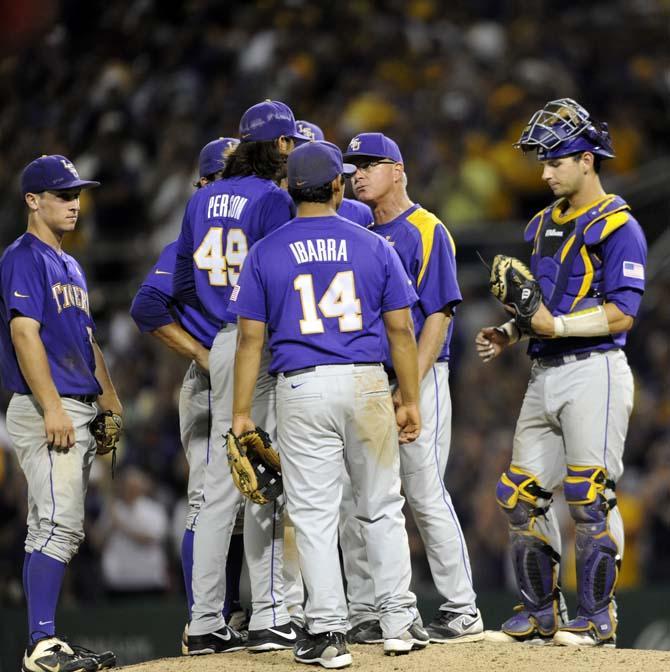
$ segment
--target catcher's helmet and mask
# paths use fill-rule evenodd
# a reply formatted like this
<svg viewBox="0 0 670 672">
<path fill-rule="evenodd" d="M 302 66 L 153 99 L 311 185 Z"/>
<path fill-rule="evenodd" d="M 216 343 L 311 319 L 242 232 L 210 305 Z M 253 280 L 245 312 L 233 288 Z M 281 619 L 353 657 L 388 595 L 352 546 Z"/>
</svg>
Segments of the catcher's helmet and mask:
<svg viewBox="0 0 670 672">
<path fill-rule="evenodd" d="M 607 124 L 593 120 L 586 109 L 570 98 L 564 98 L 548 102 L 542 109 L 535 112 L 524 129 L 518 142 L 513 145 L 524 152 L 537 151 L 537 158 L 541 161 L 559 158 L 587 151 L 604 159 L 610 159 L 615 157 Z"/>
</svg>

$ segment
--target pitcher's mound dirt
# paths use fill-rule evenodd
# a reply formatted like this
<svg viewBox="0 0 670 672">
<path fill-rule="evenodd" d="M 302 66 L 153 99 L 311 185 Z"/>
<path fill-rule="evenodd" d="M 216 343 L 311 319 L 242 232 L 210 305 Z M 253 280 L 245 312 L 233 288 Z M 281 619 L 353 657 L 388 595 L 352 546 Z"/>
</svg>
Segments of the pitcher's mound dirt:
<svg viewBox="0 0 670 672">
<path fill-rule="evenodd" d="M 548 646 L 539 647 L 482 642 L 456 645 L 431 645 L 424 650 L 397 657 L 383 656 L 382 646 L 349 646 L 354 661 L 351 667 L 366 672 L 507 672 L 670 672 L 670 651 L 659 651 L 628 649 L 571 648 Z M 166 658 L 121 668 L 125 672 L 224 672 L 228 670 L 236 672 L 292 672 L 325 669 L 318 666 L 310 666 L 294 663 L 291 651 L 252 654 L 244 652 L 190 657 Z"/>
</svg>

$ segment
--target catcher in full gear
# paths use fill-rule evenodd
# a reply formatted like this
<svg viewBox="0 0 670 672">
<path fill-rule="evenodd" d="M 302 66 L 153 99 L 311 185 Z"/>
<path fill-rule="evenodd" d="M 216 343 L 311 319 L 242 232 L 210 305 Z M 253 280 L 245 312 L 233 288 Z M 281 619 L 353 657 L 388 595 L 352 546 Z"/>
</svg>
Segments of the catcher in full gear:
<svg viewBox="0 0 670 672">
<path fill-rule="evenodd" d="M 614 490 L 623 471 L 622 454 L 633 401 L 633 378 L 623 350 L 643 295 L 647 247 L 643 232 L 623 198 L 604 192 L 599 175 L 601 161 L 615 157 L 606 124 L 595 122 L 584 108 L 569 98 L 550 102 L 532 116 L 516 146 L 524 151 L 536 151 L 543 168 L 542 176 L 558 199 L 531 219 L 525 230 L 525 239 L 532 247 L 530 270 L 510 257 L 495 257 L 491 275 L 491 290 L 516 317 L 499 327 L 483 328 L 475 338 L 480 358 L 487 363 L 517 341 L 528 340 L 528 353 L 533 361 L 530 380 L 515 430 L 511 465 L 497 483 L 496 498 L 509 520 L 511 554 L 522 604 L 498 631 L 487 634 L 494 641 L 546 643 L 573 646 L 615 646 L 617 622 L 615 592 L 624 550 L 623 525 Z M 576 530 L 576 555 L 578 602 L 576 616 L 569 621 L 559 582 L 561 543 L 557 521 L 551 507 L 553 491 L 562 484 Z"/>
</svg>

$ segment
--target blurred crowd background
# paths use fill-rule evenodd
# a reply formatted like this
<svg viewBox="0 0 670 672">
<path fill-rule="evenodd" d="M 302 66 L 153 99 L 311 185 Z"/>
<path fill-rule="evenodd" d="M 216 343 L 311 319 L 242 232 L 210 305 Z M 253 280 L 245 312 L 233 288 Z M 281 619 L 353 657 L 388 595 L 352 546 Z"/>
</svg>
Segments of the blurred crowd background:
<svg viewBox="0 0 670 672">
<path fill-rule="evenodd" d="M 520 347 L 485 367 L 475 357 L 472 338 L 479 327 L 503 321 L 503 314 L 486 292 L 487 273 L 475 256 L 503 252 L 529 256 L 521 244 L 523 224 L 550 199 L 535 159 L 511 148 L 530 114 L 551 98 L 573 96 L 610 127 L 618 157 L 604 166 L 604 185 L 629 199 L 650 241 L 649 288 L 627 349 L 636 378 L 636 397 L 618 500 L 626 523 L 627 544 L 622 587 L 670 582 L 670 245 L 668 232 L 670 159 L 670 2 L 666 0 L 554 1 L 518 0 L 355 0 L 343 3 L 267 0 L 241 2 L 136 0 L 132 2 L 66 1 L 2 2 L 4 22 L 0 28 L 0 243 L 3 248 L 25 229 L 26 217 L 18 189 L 21 167 L 43 153 L 63 153 L 73 160 L 82 176 L 102 181 L 101 189 L 83 193 L 80 225 L 66 246 L 86 267 L 99 337 L 125 408 L 126 431 L 114 482 L 106 459 L 96 459 L 87 502 L 87 539 L 67 575 L 66 601 L 116 599 L 130 593 L 179 593 L 182 589 L 178 551 L 183 529 L 187 468 L 179 438 L 177 398 L 186 364 L 137 330 L 127 314 L 131 299 L 163 245 L 177 237 L 185 203 L 192 191 L 200 147 L 217 136 L 234 136 L 243 110 L 266 97 L 286 101 L 300 118 L 320 124 L 328 138 L 344 147 L 356 132 L 382 130 L 398 141 L 405 160 L 411 198 L 441 216 L 456 238 L 464 302 L 457 313 L 452 362 L 453 436 L 447 482 L 463 525 L 478 590 L 510 586 L 505 519 L 494 502 L 495 481 L 510 459 L 513 429 L 527 381 L 528 360 Z M 26 509 L 25 484 L 5 432 L 0 432 L 0 605 L 20 604 Z M 416 584 L 430 580 L 419 539 L 410 522 Z M 565 539 L 570 539 L 572 523 L 564 514 Z M 566 572 L 565 583 L 574 587 L 574 572 Z"/>
</svg>

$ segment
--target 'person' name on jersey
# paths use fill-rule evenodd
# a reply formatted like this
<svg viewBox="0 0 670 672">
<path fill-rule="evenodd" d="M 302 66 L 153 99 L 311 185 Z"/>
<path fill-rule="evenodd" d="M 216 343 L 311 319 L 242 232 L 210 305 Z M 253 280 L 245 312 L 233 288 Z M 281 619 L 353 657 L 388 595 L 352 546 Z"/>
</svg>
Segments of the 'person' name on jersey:
<svg viewBox="0 0 670 672">
<path fill-rule="evenodd" d="M 78 285 L 70 284 L 65 284 L 58 282 L 51 286 L 53 297 L 57 305 L 59 315 L 63 310 L 74 306 L 89 314 L 89 299 L 87 291 Z"/>
<path fill-rule="evenodd" d="M 333 262 L 348 261 L 347 241 L 344 239 L 338 240 L 330 238 L 326 239 L 321 239 L 298 241 L 288 244 L 298 264 L 308 263 L 313 261 L 324 262 Z"/>
<path fill-rule="evenodd" d="M 207 218 L 231 218 L 239 220 L 244 209 L 249 199 L 240 195 L 219 194 L 211 196 L 208 203 Z"/>
</svg>

